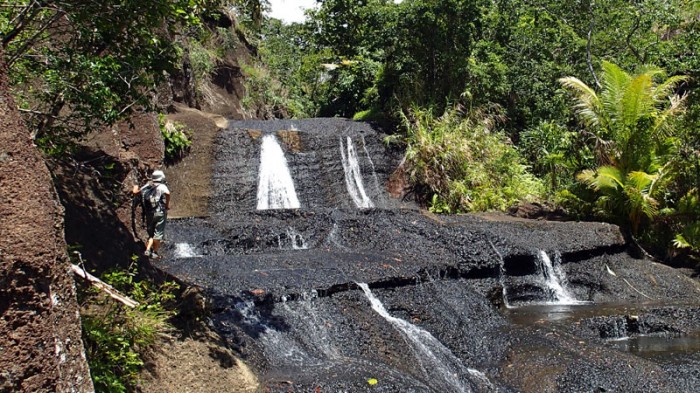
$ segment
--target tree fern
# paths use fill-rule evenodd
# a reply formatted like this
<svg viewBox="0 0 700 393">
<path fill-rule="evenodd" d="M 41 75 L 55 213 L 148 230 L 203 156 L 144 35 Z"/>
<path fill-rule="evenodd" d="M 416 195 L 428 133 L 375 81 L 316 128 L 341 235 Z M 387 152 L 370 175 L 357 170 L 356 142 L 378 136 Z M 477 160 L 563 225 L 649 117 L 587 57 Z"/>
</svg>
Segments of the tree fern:
<svg viewBox="0 0 700 393">
<path fill-rule="evenodd" d="M 601 89 L 600 93 L 573 77 L 561 78 L 560 83 L 573 93 L 576 111 L 588 133 L 595 136 L 599 167 L 581 172 L 576 178 L 595 191 L 599 198 L 596 204 L 605 215 L 629 227 L 636 233 L 644 222 L 658 216 L 660 204 L 655 196 L 663 193 L 667 181 L 658 181 L 668 175 L 669 164 L 674 158 L 673 141 L 676 131 L 673 119 L 684 110 L 684 98 L 672 94 L 678 85 L 688 79 L 683 76 L 674 76 L 658 82 L 666 76 L 663 70 L 653 66 L 641 66 L 636 74 L 630 75 L 615 64 L 602 62 Z"/>
</svg>

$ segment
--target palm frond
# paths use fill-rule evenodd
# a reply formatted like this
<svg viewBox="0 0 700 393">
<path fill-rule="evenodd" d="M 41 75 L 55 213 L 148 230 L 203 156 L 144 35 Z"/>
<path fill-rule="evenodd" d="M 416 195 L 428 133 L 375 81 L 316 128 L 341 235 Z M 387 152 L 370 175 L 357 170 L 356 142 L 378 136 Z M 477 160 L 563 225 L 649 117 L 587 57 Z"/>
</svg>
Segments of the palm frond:
<svg viewBox="0 0 700 393">
<path fill-rule="evenodd" d="M 558 80 L 564 87 L 573 91 L 577 102 L 575 106 L 576 111 L 581 117 L 587 126 L 596 126 L 600 124 L 601 120 L 599 116 L 601 105 L 599 97 L 593 89 L 577 78 L 573 77 L 565 77 Z"/>
<path fill-rule="evenodd" d="M 612 166 L 601 166 L 597 171 L 591 170 L 583 170 L 577 177 L 577 179 L 596 191 L 607 193 L 614 193 L 614 190 L 621 189 L 624 185 L 624 181 L 622 173 L 616 168 Z"/>
<path fill-rule="evenodd" d="M 623 112 L 623 97 L 632 78 L 617 65 L 604 61 L 602 64 L 603 71 L 602 82 L 603 91 L 601 101 L 606 113 L 607 113 L 612 117 Z"/>
<path fill-rule="evenodd" d="M 661 102 L 671 96 L 679 85 L 685 82 L 689 81 L 690 77 L 686 75 L 677 75 L 668 78 L 658 85 L 656 87 L 654 90 L 653 97 L 656 102 Z"/>
<path fill-rule="evenodd" d="M 642 171 L 635 171 L 628 174 L 626 183 L 630 186 L 641 191 L 648 191 L 653 183 L 659 176 L 646 173 Z"/>
<path fill-rule="evenodd" d="M 653 80 L 651 75 L 647 74 L 641 74 L 632 79 L 626 89 L 623 96 L 620 114 L 622 118 L 623 128 L 625 131 L 622 139 L 626 140 L 634 136 L 633 133 L 636 132 L 636 126 L 639 119 L 650 114 L 655 104 L 652 97 Z"/>
</svg>

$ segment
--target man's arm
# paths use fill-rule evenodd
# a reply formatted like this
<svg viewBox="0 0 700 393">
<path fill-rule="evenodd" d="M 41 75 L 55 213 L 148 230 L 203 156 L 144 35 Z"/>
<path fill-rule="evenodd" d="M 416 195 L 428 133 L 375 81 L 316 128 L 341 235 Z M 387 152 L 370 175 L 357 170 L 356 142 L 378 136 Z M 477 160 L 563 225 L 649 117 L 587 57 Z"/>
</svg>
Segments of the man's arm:
<svg viewBox="0 0 700 393">
<path fill-rule="evenodd" d="M 166 193 L 165 194 L 165 207 L 166 211 L 169 210 L 170 198 L 170 193 L 168 192 Z"/>
</svg>

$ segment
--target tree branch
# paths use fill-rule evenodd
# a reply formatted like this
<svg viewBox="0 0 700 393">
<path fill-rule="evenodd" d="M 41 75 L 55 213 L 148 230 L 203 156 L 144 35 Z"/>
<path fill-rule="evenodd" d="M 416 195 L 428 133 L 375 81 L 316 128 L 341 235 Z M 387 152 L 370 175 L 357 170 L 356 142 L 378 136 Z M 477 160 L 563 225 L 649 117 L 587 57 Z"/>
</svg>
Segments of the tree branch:
<svg viewBox="0 0 700 393">
<path fill-rule="evenodd" d="M 19 50 L 5 63 L 8 68 L 24 54 L 30 46 L 33 46 L 40 35 L 47 29 L 65 15 L 64 11 L 56 10 L 56 12 L 52 18 L 37 30 L 35 34 L 23 44 Z"/>
<path fill-rule="evenodd" d="M 41 7 L 38 0 L 33 0 L 31 3 L 20 6 L 25 8 L 16 16 L 13 19 L 10 23 L 10 25 L 15 27 L 6 34 L 5 34 L 2 40 L 3 48 L 6 48 L 8 44 L 24 30 L 30 23 L 38 13 Z M 31 12 L 31 15 L 27 15 Z"/>
<path fill-rule="evenodd" d="M 644 59 L 632 44 L 631 39 L 633 35 L 639 27 L 640 21 L 640 17 L 638 13 L 637 12 L 635 22 L 632 29 L 631 30 L 628 34 L 625 41 L 627 46 L 640 63 L 644 63 Z"/>
<path fill-rule="evenodd" d="M 591 44 L 592 40 L 592 32 L 594 28 L 594 24 L 595 22 L 593 12 L 593 2 L 589 2 L 589 10 L 590 20 L 589 29 L 587 35 L 587 42 L 586 51 L 587 55 L 586 59 L 589 70 L 593 77 L 596 85 L 599 89 L 601 86 L 600 82 L 595 72 L 592 62 Z"/>
<path fill-rule="evenodd" d="M 86 271 L 81 267 L 71 263 L 71 269 L 76 275 L 85 279 L 90 284 L 108 294 L 109 296 L 127 306 L 132 308 L 137 307 L 139 303 L 116 290 L 110 285 L 97 278 Z"/>
</svg>

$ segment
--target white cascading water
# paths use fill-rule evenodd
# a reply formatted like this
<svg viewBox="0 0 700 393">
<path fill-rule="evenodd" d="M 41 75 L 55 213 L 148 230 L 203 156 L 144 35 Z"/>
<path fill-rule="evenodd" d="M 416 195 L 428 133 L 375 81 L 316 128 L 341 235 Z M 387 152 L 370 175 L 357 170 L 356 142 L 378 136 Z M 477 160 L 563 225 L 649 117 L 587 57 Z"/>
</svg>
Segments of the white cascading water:
<svg viewBox="0 0 700 393">
<path fill-rule="evenodd" d="M 489 239 L 489 243 L 492 248 L 499 258 L 499 281 L 501 285 L 502 289 L 502 295 L 505 307 L 507 308 L 511 308 L 508 299 L 507 293 L 507 289 L 505 281 L 506 274 L 505 269 L 505 263 L 504 259 L 501 254 L 492 242 Z"/>
<path fill-rule="evenodd" d="M 187 243 L 175 243 L 175 249 L 174 253 L 176 258 L 190 258 L 201 257 L 202 255 L 197 254 L 197 253 L 193 246 Z"/>
<path fill-rule="evenodd" d="M 344 147 L 342 137 L 340 140 L 340 148 L 343 168 L 344 168 L 346 187 L 357 208 L 369 208 L 374 207 L 374 205 L 366 193 L 363 184 L 363 180 L 355 147 L 350 137 L 347 137 L 347 147 Z"/>
<path fill-rule="evenodd" d="M 289 242 L 291 249 L 296 250 L 303 250 L 308 249 L 308 245 L 302 235 L 293 228 L 289 226 L 286 232 L 286 238 L 282 235 L 278 236 L 278 245 L 279 249 L 287 249 L 287 238 Z"/>
<path fill-rule="evenodd" d="M 391 316 L 380 301 L 373 294 L 366 283 L 357 283 L 371 304 L 372 308 L 403 334 L 414 350 L 426 376 L 432 378 L 431 382 L 446 392 L 472 392 L 470 384 L 473 383 L 480 387 L 482 391 L 496 391 L 494 387 L 485 375 L 480 371 L 466 367 L 453 353 L 428 332 L 402 319 Z M 462 380 L 467 376 L 471 376 L 474 380 Z M 439 375 L 439 379 L 433 378 Z"/>
<path fill-rule="evenodd" d="M 574 297 L 569 292 L 566 287 L 566 277 L 560 263 L 553 264 L 551 260 L 545 251 L 539 249 L 538 256 L 538 265 L 543 281 L 544 287 L 550 296 L 550 302 L 556 304 L 574 304 L 578 303 Z"/>
<path fill-rule="evenodd" d="M 263 137 L 262 142 L 260 158 L 259 179 L 257 194 L 257 210 L 278 209 L 295 209 L 301 207 L 294 187 L 294 183 L 290 173 L 284 153 L 282 149 L 274 135 L 268 134 Z"/>
<path fill-rule="evenodd" d="M 372 170 L 372 176 L 375 190 L 380 200 L 380 205 L 382 205 L 385 201 L 382 194 L 381 189 L 380 183 L 378 178 L 374 164 L 370 154 L 367 148 L 366 142 L 364 136 L 362 136 L 362 141 L 363 149 L 367 158 Z"/>
<path fill-rule="evenodd" d="M 263 345 L 263 350 L 268 358 L 275 364 L 280 367 L 290 367 L 297 366 L 301 364 L 310 366 L 323 364 L 323 360 L 318 357 L 319 351 L 309 351 L 292 337 L 284 332 L 271 327 L 261 321 L 256 311 L 253 301 L 247 301 L 236 304 L 236 307 L 243 317 L 243 322 L 259 331 L 259 339 Z"/>
</svg>

